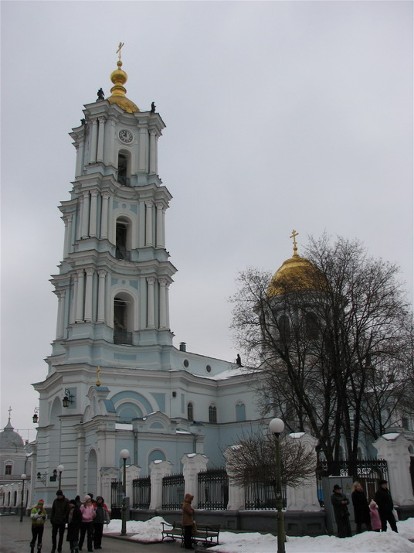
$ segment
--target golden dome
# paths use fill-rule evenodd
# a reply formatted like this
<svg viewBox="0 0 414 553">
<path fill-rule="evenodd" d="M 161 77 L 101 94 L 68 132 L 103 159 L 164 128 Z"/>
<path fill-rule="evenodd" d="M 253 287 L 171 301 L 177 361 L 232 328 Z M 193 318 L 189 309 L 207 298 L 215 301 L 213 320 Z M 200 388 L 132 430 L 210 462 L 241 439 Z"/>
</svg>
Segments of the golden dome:
<svg viewBox="0 0 414 553">
<path fill-rule="evenodd" d="M 326 282 L 324 277 L 320 271 L 307 259 L 299 256 L 297 252 L 296 238 L 297 234 L 293 231 L 294 246 L 293 249 L 293 256 L 284 262 L 271 279 L 268 289 L 268 294 L 270 297 L 285 294 L 290 292 L 307 291 L 319 291 L 326 288 Z"/>
<path fill-rule="evenodd" d="M 121 69 L 122 65 L 122 61 L 119 59 L 117 63 L 118 69 L 114 70 L 111 74 L 111 80 L 114 85 L 111 89 L 112 95 L 107 99 L 109 103 L 118 105 L 122 109 L 128 113 L 134 113 L 140 111 L 136 104 L 130 100 L 126 96 L 126 90 L 124 86 L 128 78 L 127 73 Z"/>
</svg>

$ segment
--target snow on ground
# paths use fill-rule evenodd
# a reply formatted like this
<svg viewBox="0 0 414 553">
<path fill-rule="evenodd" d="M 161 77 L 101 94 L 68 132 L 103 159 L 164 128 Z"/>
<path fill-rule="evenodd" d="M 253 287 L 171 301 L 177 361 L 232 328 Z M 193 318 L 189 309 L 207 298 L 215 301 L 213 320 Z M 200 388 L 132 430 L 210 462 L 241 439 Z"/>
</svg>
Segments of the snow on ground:
<svg viewBox="0 0 414 553">
<path fill-rule="evenodd" d="M 307 537 L 289 537 L 285 545 L 286 553 L 414 553 L 414 544 L 408 540 L 414 540 L 414 518 L 397 523 L 399 534 L 394 533 L 390 529 L 385 533 L 367 532 L 348 538 L 341 539 L 331 536 Z M 236 533 L 225 531 L 220 533 L 220 545 L 206 549 L 210 553 L 275 553 L 277 549 L 277 538 L 271 534 L 249 533 Z M 166 521 L 161 517 L 154 517 L 148 521 L 127 521 L 127 532 L 129 539 L 144 543 L 161 542 L 161 523 Z M 121 520 L 112 520 L 104 530 L 105 533 L 116 534 L 121 534 Z"/>
</svg>

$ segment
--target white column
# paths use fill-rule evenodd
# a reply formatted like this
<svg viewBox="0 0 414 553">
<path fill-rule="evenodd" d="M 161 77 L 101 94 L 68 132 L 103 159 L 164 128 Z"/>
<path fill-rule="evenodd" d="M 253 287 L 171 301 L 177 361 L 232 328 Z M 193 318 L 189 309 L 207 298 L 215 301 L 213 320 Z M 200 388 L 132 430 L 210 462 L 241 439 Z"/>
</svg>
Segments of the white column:
<svg viewBox="0 0 414 553">
<path fill-rule="evenodd" d="M 82 270 L 78 270 L 77 275 L 78 277 L 77 282 L 76 307 L 76 311 L 75 322 L 80 323 L 78 322 L 83 322 L 84 295 L 84 273 L 83 268 Z"/>
<path fill-rule="evenodd" d="M 91 193 L 91 206 L 90 215 L 89 232 L 89 236 L 94 237 L 96 236 L 97 218 L 97 201 L 98 193 L 95 189 Z"/>
<path fill-rule="evenodd" d="M 156 131 L 154 130 L 150 130 L 150 146 L 149 173 L 152 174 L 156 174 Z"/>
<path fill-rule="evenodd" d="M 166 310 L 166 328 L 170 328 L 169 306 L 169 283 L 166 287 L 165 292 L 166 296 L 165 300 Z"/>
<path fill-rule="evenodd" d="M 287 509 L 295 511 L 320 511 L 320 505 L 317 496 L 317 488 L 315 476 L 314 476 L 310 478 L 304 478 L 299 486 L 295 487 L 287 486 L 286 493 Z M 316 449 L 315 449 L 318 442 L 315 438 L 308 434 L 300 432 L 300 433 L 290 434 L 287 438 L 287 440 L 299 441 L 303 446 L 306 452 L 312 452 L 313 454 L 315 467 L 317 462 Z"/>
<path fill-rule="evenodd" d="M 72 301 L 70 306 L 69 323 L 71 324 L 75 323 L 76 319 L 76 308 L 77 302 L 78 280 L 77 275 L 75 272 L 72 277 L 73 281 L 73 292 Z"/>
<path fill-rule="evenodd" d="M 83 432 L 78 432 L 77 439 L 77 484 L 76 489 L 82 498 L 86 491 L 84 487 L 85 458 L 85 437 Z"/>
<path fill-rule="evenodd" d="M 65 289 L 61 290 L 56 291 L 56 292 L 58 296 L 58 312 L 57 317 L 56 334 L 56 338 L 58 339 L 63 338 L 63 334 L 64 326 L 63 322 L 64 318 L 64 309 Z"/>
<path fill-rule="evenodd" d="M 68 243 L 69 225 L 68 216 L 66 215 L 65 214 L 62 218 L 64 222 L 65 227 L 64 234 L 64 240 L 63 255 L 63 259 L 65 259 L 67 257 L 68 253 Z"/>
<path fill-rule="evenodd" d="M 99 124 L 98 143 L 97 154 L 97 161 L 99 162 L 103 162 L 104 160 L 104 143 L 105 123 L 106 121 L 104 117 L 100 117 L 98 118 Z"/>
<path fill-rule="evenodd" d="M 166 287 L 167 281 L 164 277 L 159 279 L 160 293 L 159 297 L 160 309 L 160 315 L 159 328 L 162 329 L 168 328 L 167 323 L 167 318 L 166 291 Z"/>
<path fill-rule="evenodd" d="M 73 239 L 72 241 L 73 225 L 73 214 L 69 214 L 71 215 L 68 215 L 68 222 L 67 249 L 67 253 L 69 253 L 72 251 L 72 247 Z"/>
<path fill-rule="evenodd" d="M 85 299 L 85 313 L 84 318 L 86 322 L 92 322 L 92 307 L 93 301 L 92 303 L 93 280 L 94 268 L 86 268 L 86 276 Z"/>
<path fill-rule="evenodd" d="M 154 304 L 155 306 L 154 299 L 154 291 L 155 277 L 148 277 L 147 280 L 147 328 L 154 328 L 155 324 L 155 319 L 154 315 L 155 313 Z"/>
<path fill-rule="evenodd" d="M 156 240 L 156 247 L 163 248 L 165 244 L 164 243 L 164 234 L 163 225 L 164 221 L 163 212 L 163 206 L 161 202 L 157 202 L 156 205 L 157 210 L 156 215 L 157 219 L 156 221 L 157 225 Z"/>
<path fill-rule="evenodd" d="M 82 231 L 83 211 L 83 196 L 79 194 L 78 203 L 78 208 L 77 217 L 75 240 L 80 240 L 82 235 Z"/>
<path fill-rule="evenodd" d="M 83 172 L 84 156 L 85 146 L 84 139 L 82 136 L 82 138 L 79 142 L 77 149 L 76 171 L 76 176 L 81 176 Z"/>
<path fill-rule="evenodd" d="M 95 163 L 96 161 L 97 141 L 98 127 L 98 123 L 96 119 L 95 118 L 92 122 L 91 142 L 90 143 L 90 160 L 89 158 L 90 163 Z"/>
<path fill-rule="evenodd" d="M 148 172 L 148 158 L 147 154 L 148 148 L 148 132 L 146 128 L 140 126 L 139 131 L 139 153 L 138 170 L 144 172 Z"/>
<path fill-rule="evenodd" d="M 105 322 L 105 297 L 106 271 L 104 270 L 99 270 L 98 273 L 99 278 L 98 287 L 98 307 L 97 322 L 100 323 Z"/>
<path fill-rule="evenodd" d="M 145 202 L 146 208 L 146 246 L 152 246 L 153 244 L 153 227 L 152 214 L 153 206 L 152 202 L 148 201 L 149 202 Z"/>
<path fill-rule="evenodd" d="M 89 196 L 89 192 L 84 192 L 83 194 L 82 211 L 82 225 L 81 238 L 87 238 L 88 236 L 89 220 L 89 205 L 90 201 Z"/>
<path fill-rule="evenodd" d="M 104 193 L 102 197 L 102 205 L 101 226 L 101 238 L 104 239 L 108 238 L 108 211 L 109 199 L 109 195 L 108 193 Z"/>
</svg>

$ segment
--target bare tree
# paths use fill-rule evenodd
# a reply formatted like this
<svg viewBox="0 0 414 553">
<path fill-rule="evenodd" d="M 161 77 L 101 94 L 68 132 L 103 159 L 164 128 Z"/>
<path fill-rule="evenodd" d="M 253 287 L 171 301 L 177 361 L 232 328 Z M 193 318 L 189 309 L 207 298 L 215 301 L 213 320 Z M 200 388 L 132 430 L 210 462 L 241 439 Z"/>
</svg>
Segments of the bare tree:
<svg viewBox="0 0 414 553">
<path fill-rule="evenodd" d="M 341 452 L 341 438 L 345 440 L 348 458 L 351 462 L 356 460 L 362 432 L 376 439 L 394 419 L 406 397 L 407 389 L 404 385 L 410 340 L 409 329 L 412 316 L 401 287 L 397 280 L 398 268 L 394 265 L 370 258 L 360 243 L 339 238 L 332 244 L 326 235 L 317 240 L 311 238 L 306 253 L 307 260 L 298 256 L 291 258 L 300 269 L 281 272 L 274 276 L 250 268 L 239 276 L 239 289 L 234 296 L 233 325 L 239 345 L 261 373 L 261 403 L 263 414 L 281 414 L 290 430 L 309 430 L 319 441 L 321 449 L 328 461 L 340 460 Z"/>
<path fill-rule="evenodd" d="M 227 471 L 238 484 L 246 486 L 252 483 L 270 484 L 275 487 L 275 467 L 276 451 L 275 440 L 273 436 L 258 431 L 248 436 L 241 438 L 238 443 L 226 451 L 227 465 Z M 281 475 L 283 483 L 292 487 L 298 487 L 304 479 L 315 475 L 316 464 L 314 451 L 309 450 L 300 440 L 290 439 L 285 436 L 281 438 Z"/>
</svg>

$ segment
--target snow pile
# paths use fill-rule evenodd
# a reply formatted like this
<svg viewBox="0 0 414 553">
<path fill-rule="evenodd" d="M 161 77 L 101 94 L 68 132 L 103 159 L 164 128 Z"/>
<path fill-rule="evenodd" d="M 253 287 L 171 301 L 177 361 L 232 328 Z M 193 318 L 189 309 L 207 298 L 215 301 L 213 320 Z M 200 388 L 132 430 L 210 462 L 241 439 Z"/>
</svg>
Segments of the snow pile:
<svg viewBox="0 0 414 553">
<path fill-rule="evenodd" d="M 367 532 L 348 538 L 340 539 L 334 536 L 304 537 L 289 537 L 285 545 L 286 553 L 341 553 L 345 552 L 358 553 L 414 553 L 414 544 L 408 540 L 414 540 L 414 518 L 398 523 L 398 535 L 390 530 L 385 533 Z M 277 538 L 271 534 L 249 533 L 237 533 L 222 531 L 219 538 L 220 545 L 208 548 L 208 552 L 223 553 L 275 553 L 277 549 Z M 127 530 L 128 538 L 143 543 L 153 543 L 161 541 L 162 522 L 166 521 L 161 517 L 154 517 L 146 522 L 138 521 L 127 521 Z M 105 533 L 116 535 L 121 533 L 121 520 L 112 520 L 104 530 Z"/>
</svg>

